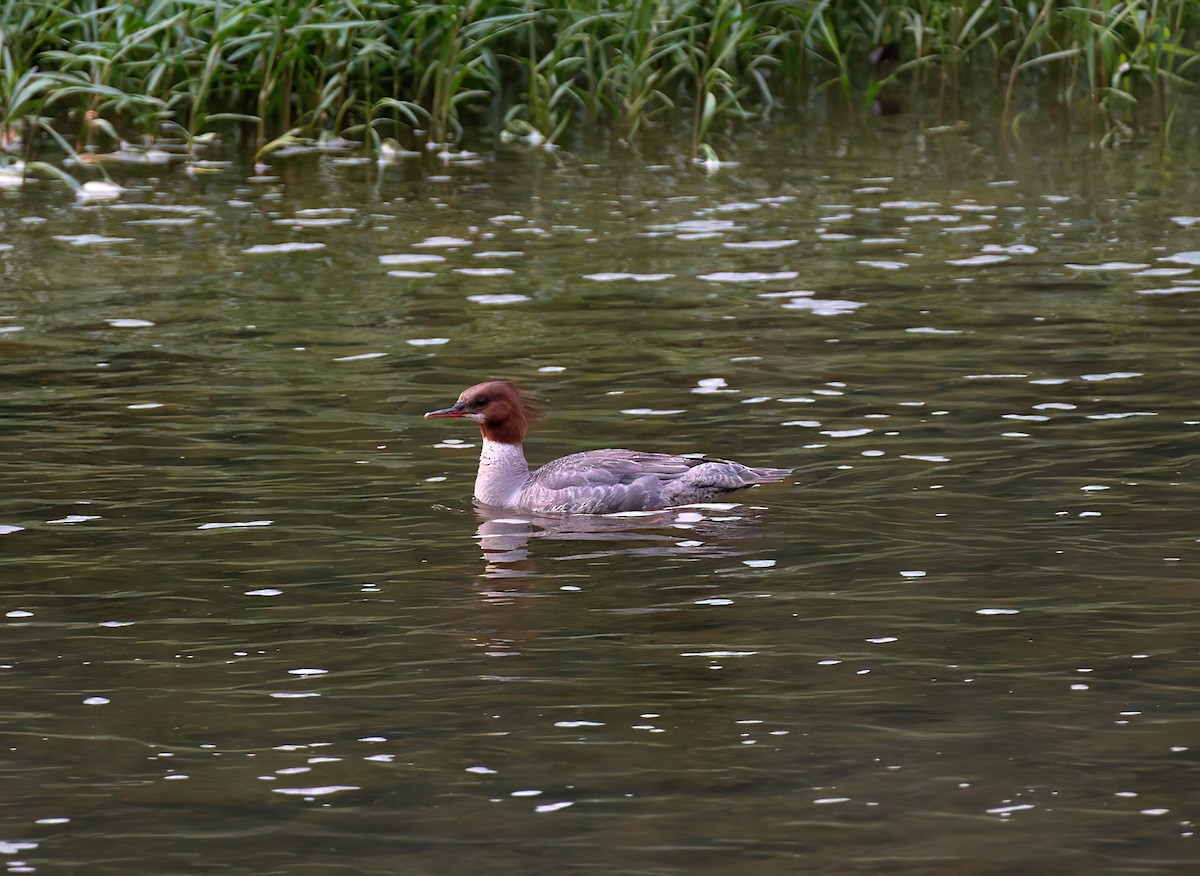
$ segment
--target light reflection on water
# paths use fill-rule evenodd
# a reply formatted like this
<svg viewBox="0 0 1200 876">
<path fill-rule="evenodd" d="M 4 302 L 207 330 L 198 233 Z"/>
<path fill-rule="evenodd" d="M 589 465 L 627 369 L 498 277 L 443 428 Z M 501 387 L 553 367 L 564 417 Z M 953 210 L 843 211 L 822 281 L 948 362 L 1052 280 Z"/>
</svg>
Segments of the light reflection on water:
<svg viewBox="0 0 1200 876">
<path fill-rule="evenodd" d="M 308 863 L 335 872 L 435 871 L 725 872 L 748 863 L 758 872 L 1002 872 L 1070 859 L 1070 870 L 1174 871 L 1194 858 L 1197 502 L 1195 489 L 1198 167 L 1173 167 L 1171 184 L 1151 184 L 1152 163 L 1090 155 L 1105 171 L 1080 175 L 1071 155 L 999 156 L 986 143 L 866 139 L 796 146 L 786 166 L 767 142 L 712 177 L 636 159 L 556 162 L 517 153 L 420 174 L 294 157 L 252 183 L 235 175 L 131 180 L 125 203 L 75 205 L 49 192 L 5 197 L 0 215 L 0 365 L 8 392 L 0 441 L 4 730 L 5 825 L 0 847 L 10 870 L 182 871 L 217 864 L 263 873 Z M 484 375 L 509 375 L 541 393 L 547 412 L 527 447 L 532 463 L 598 445 L 703 453 L 798 469 L 794 479 L 736 497 L 739 504 L 612 519 L 481 518 L 469 501 L 477 441 L 418 415 Z"/>
</svg>

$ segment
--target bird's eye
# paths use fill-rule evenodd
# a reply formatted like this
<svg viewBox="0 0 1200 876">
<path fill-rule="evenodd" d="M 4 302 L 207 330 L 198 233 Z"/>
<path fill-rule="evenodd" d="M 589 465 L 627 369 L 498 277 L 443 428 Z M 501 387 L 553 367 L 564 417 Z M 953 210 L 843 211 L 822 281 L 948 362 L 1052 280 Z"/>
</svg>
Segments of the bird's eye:
<svg viewBox="0 0 1200 876">
<path fill-rule="evenodd" d="M 486 396 L 481 395 L 476 397 L 474 403 L 479 406 L 487 405 L 488 400 Z"/>
</svg>

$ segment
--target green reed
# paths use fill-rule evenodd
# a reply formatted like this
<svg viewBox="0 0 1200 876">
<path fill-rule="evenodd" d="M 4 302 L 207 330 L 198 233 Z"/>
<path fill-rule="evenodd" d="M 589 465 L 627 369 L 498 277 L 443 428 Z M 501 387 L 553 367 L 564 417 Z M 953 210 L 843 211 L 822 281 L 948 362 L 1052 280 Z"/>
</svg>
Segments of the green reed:
<svg viewBox="0 0 1200 876">
<path fill-rule="evenodd" d="M 74 150 L 112 148 L 118 141 L 182 135 L 189 142 L 226 122 L 249 123 L 259 152 L 278 138 L 354 137 L 376 150 L 386 133 L 408 144 L 457 142 L 467 130 L 504 128 L 533 142 L 556 142 L 568 134 L 609 135 L 628 141 L 653 120 L 675 120 L 689 128 L 693 156 L 730 122 L 826 99 L 865 113 L 889 90 L 904 85 L 943 96 L 988 87 L 1003 98 L 1002 122 L 1019 129 L 1018 88 L 1035 82 L 1073 112 L 1096 111 L 1114 132 L 1134 122 L 1143 106 L 1165 121 L 1180 90 L 1196 84 L 1200 11 L 1199 0 L 852 0 L 760 0 L 456 0 L 446 3 L 369 0 L 143 0 L 126 4 L 96 0 L 0 0 L 0 147 L 12 150 L 54 130 L 75 137 Z"/>
</svg>

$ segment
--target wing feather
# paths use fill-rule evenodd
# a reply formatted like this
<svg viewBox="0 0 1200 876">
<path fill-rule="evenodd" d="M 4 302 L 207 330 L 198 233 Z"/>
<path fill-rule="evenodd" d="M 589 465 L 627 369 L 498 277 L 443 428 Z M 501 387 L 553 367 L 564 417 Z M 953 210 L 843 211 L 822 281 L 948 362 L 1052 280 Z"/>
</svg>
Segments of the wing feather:
<svg viewBox="0 0 1200 876">
<path fill-rule="evenodd" d="M 665 454 L 640 452 L 621 449 L 612 449 L 572 454 L 548 463 L 537 470 L 532 476 L 546 488 L 556 490 L 585 486 L 628 486 L 648 476 L 663 482 L 671 481 L 681 477 L 696 465 L 702 463 L 702 459 Z"/>
</svg>

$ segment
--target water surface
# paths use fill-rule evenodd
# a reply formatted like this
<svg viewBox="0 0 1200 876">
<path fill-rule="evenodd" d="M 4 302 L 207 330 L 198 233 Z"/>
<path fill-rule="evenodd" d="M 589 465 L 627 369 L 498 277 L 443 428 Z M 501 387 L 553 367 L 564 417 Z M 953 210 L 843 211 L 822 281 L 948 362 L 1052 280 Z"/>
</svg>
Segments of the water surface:
<svg viewBox="0 0 1200 876">
<path fill-rule="evenodd" d="M 0 445 L 2 825 L 0 852 L 8 872 L 501 873 L 850 873 L 1183 872 L 1194 859 L 1200 771 L 1197 460 L 1200 303 L 1200 156 L 1135 146 L 1113 153 L 1044 144 L 1007 149 L 986 132 L 935 136 L 895 121 L 864 131 L 779 129 L 728 156 L 738 162 L 708 174 L 661 152 L 550 155 L 514 150 L 377 167 L 321 155 L 282 158 L 261 178 L 237 167 L 191 177 L 180 169 L 131 172 L 122 201 L 75 204 L 57 187 L 0 193 L 0 371 L 6 387 Z M 469 501 L 479 437 L 468 424 L 419 418 L 485 376 L 510 376 L 541 396 L 545 413 L 526 449 L 533 463 L 597 445 L 702 453 L 797 469 L 794 479 L 713 505 L 632 518 L 482 519 Z"/>
</svg>

